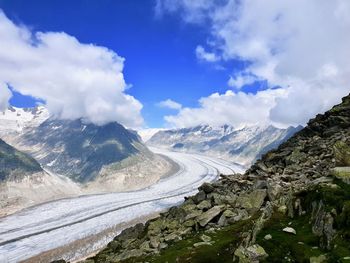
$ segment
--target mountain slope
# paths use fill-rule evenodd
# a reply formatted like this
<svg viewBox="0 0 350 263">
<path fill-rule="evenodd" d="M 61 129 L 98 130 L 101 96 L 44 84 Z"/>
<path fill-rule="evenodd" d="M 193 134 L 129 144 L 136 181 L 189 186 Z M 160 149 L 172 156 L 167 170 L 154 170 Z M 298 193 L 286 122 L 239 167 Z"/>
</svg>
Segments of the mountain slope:
<svg viewBox="0 0 350 263">
<path fill-rule="evenodd" d="M 101 252 L 86 262 L 233 262 L 276 262 L 347 262 L 350 257 L 350 221 L 350 95 L 343 98 L 343 102 L 324 114 L 317 115 L 308 125 L 274 150 L 267 153 L 242 175 L 223 176 L 220 180 L 212 184 L 204 183 L 195 196 L 188 197 L 182 205 L 172 208 L 144 225 L 140 224 L 125 230 L 118 236 Z"/>
<path fill-rule="evenodd" d="M 17 180 L 27 175 L 30 175 L 34 173 L 41 172 L 42 170 L 39 163 L 34 159 L 28 155 L 17 150 L 0 139 L 0 181 L 11 180 Z"/>
<path fill-rule="evenodd" d="M 9 145 L 0 139 L 0 216 L 6 215 L 28 206 L 56 199 L 80 194 L 79 187 L 69 180 L 65 178 L 62 178 L 49 174 L 43 170 L 38 162 L 27 154 L 20 151 Z"/>
<path fill-rule="evenodd" d="M 48 119 L 39 126 L 35 128 L 26 130 L 16 141 L 20 148 L 31 154 L 35 158 L 45 167 L 55 173 L 67 176 L 78 182 L 84 183 L 95 179 L 103 168 L 115 164 L 119 163 L 124 160 L 141 155 L 152 157 L 152 155 L 145 146 L 141 143 L 137 134 L 124 128 L 123 126 L 117 123 L 110 123 L 103 126 L 99 126 L 92 124 L 85 124 L 80 120 L 64 120 Z"/>
<path fill-rule="evenodd" d="M 227 125 L 215 128 L 208 125 L 203 125 L 190 128 L 177 129 L 171 130 L 159 131 L 148 140 L 147 144 L 154 146 L 161 147 L 172 148 L 177 150 L 184 151 L 203 153 L 237 162 L 244 165 L 248 165 L 272 148 L 276 147 L 302 128 L 301 126 L 297 127 L 290 127 L 286 129 L 280 129 L 273 126 L 255 126 L 245 127 L 241 129 L 235 129 L 231 126 Z"/>
</svg>

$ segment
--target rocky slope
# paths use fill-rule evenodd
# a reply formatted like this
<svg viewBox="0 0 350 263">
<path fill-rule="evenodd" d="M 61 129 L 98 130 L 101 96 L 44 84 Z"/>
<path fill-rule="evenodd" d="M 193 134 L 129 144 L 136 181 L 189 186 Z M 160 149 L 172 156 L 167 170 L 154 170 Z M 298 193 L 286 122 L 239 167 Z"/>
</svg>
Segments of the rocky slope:
<svg viewBox="0 0 350 263">
<path fill-rule="evenodd" d="M 28 155 L 24 153 L 17 150 L 0 139 L 0 182 L 10 180 L 15 181 L 13 180 L 18 180 L 26 176 L 42 171 L 42 169 L 37 161 Z"/>
<path fill-rule="evenodd" d="M 262 156 L 261 155 L 274 148 L 292 136 L 295 132 L 299 131 L 302 127 L 290 127 L 286 129 L 280 129 L 273 126 L 250 126 L 238 129 L 228 125 L 224 125 L 220 127 L 212 127 L 208 125 L 195 126 L 197 127 L 159 131 L 150 138 L 147 142 L 149 145 L 174 149 L 180 151 L 184 151 L 201 153 L 229 160 L 248 166 L 254 161 Z"/>
<path fill-rule="evenodd" d="M 222 176 L 220 180 L 211 184 L 206 183 L 199 188 L 199 192 L 194 196 L 188 197 L 182 205 L 172 208 L 155 219 L 125 230 L 118 236 L 102 251 L 84 262 L 260 262 L 350 262 L 350 182 L 350 96 L 346 96 L 340 105 L 335 106 L 329 111 L 311 120 L 306 127 L 276 149 L 265 154 L 243 175 Z"/>
<path fill-rule="evenodd" d="M 65 179 L 50 175 L 43 170 L 38 162 L 27 154 L 17 150 L 0 139 L 0 216 L 6 215 L 25 207 L 50 200 L 80 194 L 78 187 Z"/>
</svg>

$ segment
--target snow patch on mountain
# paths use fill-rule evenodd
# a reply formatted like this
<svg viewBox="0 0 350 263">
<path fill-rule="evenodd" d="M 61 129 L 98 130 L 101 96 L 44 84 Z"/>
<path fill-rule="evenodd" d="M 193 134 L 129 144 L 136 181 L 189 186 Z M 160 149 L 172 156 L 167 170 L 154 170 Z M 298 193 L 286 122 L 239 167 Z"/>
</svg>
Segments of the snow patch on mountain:
<svg viewBox="0 0 350 263">
<path fill-rule="evenodd" d="M 297 127 L 290 127 L 286 129 L 282 129 L 269 125 L 255 125 L 242 127 L 237 129 L 230 125 L 226 125 L 215 127 L 208 125 L 200 125 L 193 127 L 187 128 L 166 130 L 160 131 L 153 135 L 147 142 L 148 145 L 185 152 L 205 154 L 211 156 L 228 160 L 248 166 L 263 154 L 269 150 L 276 147 L 290 137 L 296 132 L 301 129 L 301 126 Z"/>
<path fill-rule="evenodd" d="M 19 108 L 10 106 L 5 110 L 0 113 L 0 136 L 4 136 L 13 133 L 18 133 L 22 132 L 24 128 L 29 127 L 36 127 L 49 118 L 49 113 L 47 109 L 43 106 L 39 106 L 32 108 Z"/>
</svg>

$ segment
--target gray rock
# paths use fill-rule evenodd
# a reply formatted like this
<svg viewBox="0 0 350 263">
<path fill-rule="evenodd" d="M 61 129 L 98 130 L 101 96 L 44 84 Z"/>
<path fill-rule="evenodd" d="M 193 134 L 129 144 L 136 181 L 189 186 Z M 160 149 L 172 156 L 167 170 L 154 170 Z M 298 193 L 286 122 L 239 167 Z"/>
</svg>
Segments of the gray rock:
<svg viewBox="0 0 350 263">
<path fill-rule="evenodd" d="M 213 245 L 209 242 L 196 242 L 198 243 L 194 243 L 193 246 L 196 247 L 204 246 L 208 246 Z"/>
<path fill-rule="evenodd" d="M 264 248 L 257 244 L 256 244 L 246 248 L 242 246 L 241 246 L 236 250 L 234 254 L 239 258 L 239 263 L 258 263 L 259 261 L 264 259 L 268 257 L 268 255 L 264 249 Z"/>
<path fill-rule="evenodd" d="M 267 240 L 271 240 L 272 239 L 272 235 L 270 234 L 268 234 L 264 236 L 264 239 Z"/>
<path fill-rule="evenodd" d="M 207 200 L 203 200 L 205 201 L 200 202 L 197 206 L 198 209 L 202 210 L 211 208 L 211 202 Z"/>
<path fill-rule="evenodd" d="M 255 211 L 259 210 L 262 205 L 267 194 L 266 195 L 266 190 L 257 189 L 259 190 L 255 190 L 250 193 L 244 193 L 240 195 L 237 199 L 237 204 L 241 207 L 251 212 L 255 212 Z"/>
<path fill-rule="evenodd" d="M 204 242 L 210 242 L 211 241 L 211 237 L 208 236 L 203 234 L 203 235 L 200 236 L 200 239 Z"/>
<path fill-rule="evenodd" d="M 291 227 L 286 227 L 283 229 L 283 233 L 284 232 L 296 235 L 296 230 Z"/>
<path fill-rule="evenodd" d="M 194 203 L 197 204 L 198 204 L 204 200 L 205 200 L 206 196 L 205 192 L 201 190 L 202 191 L 200 191 L 195 195 L 192 197 L 191 197 Z"/>
<path fill-rule="evenodd" d="M 199 188 L 199 190 L 203 190 L 206 194 L 208 194 L 214 191 L 215 188 L 209 183 L 205 182 L 207 183 L 203 183 Z"/>
<path fill-rule="evenodd" d="M 221 213 L 224 208 L 224 206 L 215 206 L 213 207 L 199 216 L 197 218 L 198 223 L 203 227 L 207 225 L 210 221 Z"/>
</svg>

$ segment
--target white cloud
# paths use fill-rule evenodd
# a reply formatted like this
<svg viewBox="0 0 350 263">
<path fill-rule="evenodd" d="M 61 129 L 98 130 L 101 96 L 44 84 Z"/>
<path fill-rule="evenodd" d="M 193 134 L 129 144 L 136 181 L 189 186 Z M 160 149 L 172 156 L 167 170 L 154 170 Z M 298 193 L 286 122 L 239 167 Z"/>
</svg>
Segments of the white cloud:
<svg viewBox="0 0 350 263">
<path fill-rule="evenodd" d="M 11 97 L 11 92 L 8 88 L 6 84 L 0 82 L 0 111 L 2 111 L 6 109 L 8 105 L 8 102 Z"/>
<path fill-rule="evenodd" d="M 32 32 L 26 27 L 16 25 L 5 16 L 0 9 L 0 83 L 6 83 L 20 93 L 44 100 L 49 111 L 58 118 L 69 119 L 81 118 L 99 125 L 113 121 L 117 121 L 129 127 L 136 127 L 144 124 L 140 112 L 143 105 L 133 97 L 125 93 L 127 86 L 124 79 L 123 73 L 124 59 L 105 47 L 81 43 L 75 38 L 63 32 Z"/>
<path fill-rule="evenodd" d="M 162 101 L 157 104 L 160 107 L 172 109 L 176 110 L 180 110 L 182 107 L 182 105 L 181 104 L 174 101 L 170 99 L 169 99 Z"/>
<path fill-rule="evenodd" d="M 200 106 L 196 108 L 184 108 L 176 115 L 171 116 L 171 115 L 165 117 L 165 119 L 171 126 L 180 127 L 186 127 L 204 124 L 210 124 L 216 126 L 226 124 L 230 124 L 237 127 L 246 124 L 269 123 L 269 111 L 275 104 L 275 98 L 280 97 L 284 97 L 287 92 L 283 89 L 270 90 L 261 91 L 256 94 L 253 94 L 241 92 L 235 93 L 230 90 L 223 94 L 214 93 L 208 97 L 204 97 L 199 100 Z"/>
<path fill-rule="evenodd" d="M 162 17 L 165 13 L 179 11 L 183 12 L 184 16 L 183 16 L 186 22 L 195 23 L 199 23 L 203 21 L 206 17 L 207 12 L 215 5 L 215 1 L 211 0 L 175 0 L 177 1 L 171 0 L 156 0 L 155 11 L 156 17 Z"/>
<path fill-rule="evenodd" d="M 216 55 L 217 54 L 211 52 L 207 52 L 203 47 L 199 45 L 196 49 L 195 52 L 198 59 L 209 62 L 215 62 L 221 59 Z"/>
<path fill-rule="evenodd" d="M 254 82 L 258 81 L 258 78 L 252 75 L 248 74 L 243 74 L 241 73 L 233 77 L 231 75 L 230 77 L 227 84 L 228 84 L 228 86 L 233 88 L 240 89 L 244 86 L 247 85 L 253 84 Z"/>
<path fill-rule="evenodd" d="M 350 11 L 350 2 L 346 0 L 336 0 L 332 1 L 322 0 L 288 0 L 284 1 L 276 0 L 259 1 L 249 0 L 238 1 L 234 0 L 218 1 L 210 7 L 205 3 L 200 7 L 195 7 L 184 1 L 180 1 L 181 8 L 171 10 L 164 8 L 168 12 L 181 12 L 185 22 L 191 22 L 191 14 L 201 14 L 201 21 L 211 34 L 211 45 L 223 60 L 239 59 L 248 65 L 243 72 L 252 75 L 262 80 L 267 80 L 270 88 L 280 85 L 285 91 L 283 97 L 275 97 L 275 103 L 270 106 L 268 120 L 282 125 L 303 124 L 311 117 L 330 108 L 334 104 L 340 102 L 340 98 L 348 94 L 350 90 L 350 20 L 348 15 Z M 246 81 L 238 77 L 233 83 L 238 86 Z M 253 101 L 258 94 L 247 98 Z M 185 113 L 181 112 L 181 117 L 186 119 Z M 233 123 L 237 120 L 227 118 Z M 230 115 L 229 111 L 221 114 Z M 245 110 L 250 113 L 250 108 Z"/>
</svg>

